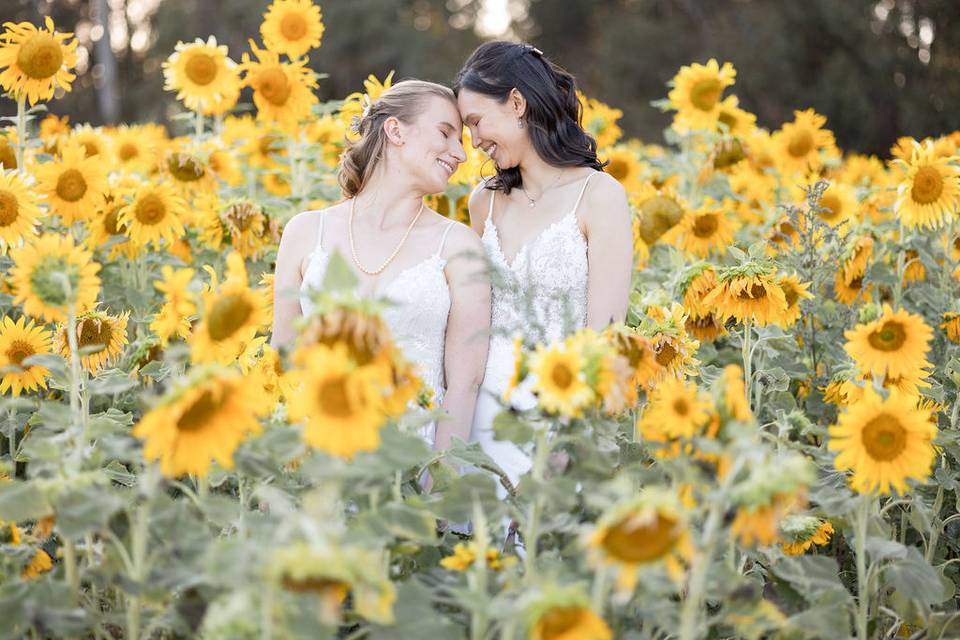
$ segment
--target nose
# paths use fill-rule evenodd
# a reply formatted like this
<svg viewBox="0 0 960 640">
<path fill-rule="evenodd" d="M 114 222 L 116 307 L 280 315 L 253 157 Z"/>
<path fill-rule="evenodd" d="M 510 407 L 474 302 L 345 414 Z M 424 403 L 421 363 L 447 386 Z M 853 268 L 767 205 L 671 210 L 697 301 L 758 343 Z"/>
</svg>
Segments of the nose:
<svg viewBox="0 0 960 640">
<path fill-rule="evenodd" d="M 463 145 L 461 141 L 457 141 L 452 152 L 453 157 L 460 163 L 465 162 L 466 160 L 466 153 L 464 149 Z"/>
</svg>

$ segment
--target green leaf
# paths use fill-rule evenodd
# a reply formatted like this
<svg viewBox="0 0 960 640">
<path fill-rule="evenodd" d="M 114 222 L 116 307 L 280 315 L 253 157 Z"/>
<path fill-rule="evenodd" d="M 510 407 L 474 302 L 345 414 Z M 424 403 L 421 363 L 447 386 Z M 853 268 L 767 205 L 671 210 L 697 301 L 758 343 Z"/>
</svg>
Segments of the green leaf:
<svg viewBox="0 0 960 640">
<path fill-rule="evenodd" d="M 919 600 L 925 604 L 932 605 L 944 601 L 946 597 L 940 575 L 925 559 L 915 547 L 907 547 L 905 557 L 885 568 L 884 575 L 889 583 L 899 592 L 906 597 Z"/>
<path fill-rule="evenodd" d="M 329 292 L 354 289 L 358 282 L 357 276 L 353 272 L 339 251 L 334 250 L 328 260 L 321 288 L 324 292 Z"/>
<path fill-rule="evenodd" d="M 95 529 L 101 528 L 116 511 L 123 507 L 123 500 L 114 492 L 99 486 L 89 486 L 79 489 L 66 491 L 57 497 L 54 504 L 58 528 L 64 535 L 72 537 L 81 535 Z"/>
<path fill-rule="evenodd" d="M 872 562 L 879 562 L 885 560 L 898 560 L 906 557 L 908 548 L 899 542 L 882 537 L 874 536 L 868 536 L 865 541 L 865 549 L 868 556 Z"/>
<path fill-rule="evenodd" d="M 465 637 L 465 630 L 457 627 L 439 613 L 432 603 L 431 593 L 429 589 L 415 581 L 409 581 L 397 585 L 397 598 L 393 608 L 395 620 L 391 626 L 370 625 L 369 640 L 406 640 L 410 638 L 431 638 L 436 640 Z"/>
<path fill-rule="evenodd" d="M 467 474 L 456 479 L 442 495 L 439 500 L 429 505 L 434 514 L 439 518 L 454 522 L 465 522 L 473 518 L 473 508 L 474 502 L 478 502 L 490 522 L 497 522 L 503 506 L 497 494 L 496 486 L 493 479 L 488 474 Z"/>
<path fill-rule="evenodd" d="M 799 593 L 809 600 L 813 597 L 824 592 L 831 592 L 836 598 L 843 599 L 849 598 L 849 594 L 838 578 L 839 568 L 835 559 L 831 557 L 822 555 L 787 556 L 770 567 L 771 574 L 788 583 Z"/>
<path fill-rule="evenodd" d="M 39 518 L 51 515 L 53 511 L 46 497 L 38 487 L 31 482 L 9 482 L 0 484 L 0 520 L 15 522 Z"/>
<path fill-rule="evenodd" d="M 134 379 L 130 378 L 128 374 L 118 369 L 112 369 L 101 374 L 97 377 L 90 381 L 89 387 L 90 391 L 93 395 L 112 395 L 124 392 L 137 386 L 138 382 Z"/>
<path fill-rule="evenodd" d="M 88 426 L 89 436 L 95 439 L 113 435 L 117 433 L 126 431 L 133 424 L 132 414 L 122 412 L 112 407 L 105 412 L 91 416 L 90 421 Z"/>
<path fill-rule="evenodd" d="M 492 425 L 496 440 L 504 440 L 520 445 L 530 442 L 533 438 L 534 434 L 534 430 L 525 420 L 515 413 L 510 411 L 501 411 L 494 419 Z"/>
</svg>

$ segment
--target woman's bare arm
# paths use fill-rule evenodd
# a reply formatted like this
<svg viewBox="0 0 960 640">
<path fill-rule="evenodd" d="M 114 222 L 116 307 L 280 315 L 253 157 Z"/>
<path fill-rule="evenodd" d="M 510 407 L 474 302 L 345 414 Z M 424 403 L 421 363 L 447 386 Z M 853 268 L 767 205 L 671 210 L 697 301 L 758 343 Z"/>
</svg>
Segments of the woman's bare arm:
<svg viewBox="0 0 960 640">
<path fill-rule="evenodd" d="M 303 257 L 312 250 L 312 244 L 316 238 L 316 220 L 310 217 L 322 215 L 314 211 L 298 213 L 284 227 L 276 259 L 273 301 L 273 324 L 270 345 L 276 349 L 289 346 L 295 337 L 294 321 L 302 315 L 298 295 L 302 280 L 300 268 Z"/>
<path fill-rule="evenodd" d="M 479 238 L 459 223 L 449 234 L 445 254 L 450 256 L 446 267 L 451 299 L 451 303 L 446 332 L 444 358 L 446 392 L 442 405 L 450 417 L 438 422 L 435 445 L 438 450 L 448 450 L 454 435 L 464 440 L 469 439 L 477 396 L 485 372 L 491 314 L 490 307 L 490 287 L 482 257 L 483 249 Z"/>
<path fill-rule="evenodd" d="M 607 174 L 602 174 L 591 181 L 578 212 L 586 230 L 588 246 L 588 327 L 601 330 L 612 322 L 622 322 L 626 316 L 634 266 L 631 216 L 625 190 L 615 179 Z"/>
</svg>

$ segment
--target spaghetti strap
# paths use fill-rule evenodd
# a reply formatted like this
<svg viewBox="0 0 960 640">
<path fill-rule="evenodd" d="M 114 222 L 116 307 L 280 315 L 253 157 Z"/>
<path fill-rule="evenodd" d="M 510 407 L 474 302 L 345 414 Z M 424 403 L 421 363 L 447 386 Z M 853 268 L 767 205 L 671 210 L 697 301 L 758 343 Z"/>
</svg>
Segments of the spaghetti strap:
<svg viewBox="0 0 960 640">
<path fill-rule="evenodd" d="M 490 190 L 491 194 L 490 203 L 488 211 L 488 215 L 486 219 L 486 223 L 492 220 L 492 215 L 496 190 Z"/>
<path fill-rule="evenodd" d="M 320 213 L 319 216 L 320 218 L 318 226 L 317 238 L 316 241 L 314 251 L 322 250 L 322 242 L 323 230 L 325 215 L 324 213 Z"/>
<path fill-rule="evenodd" d="M 580 191 L 577 199 L 570 213 L 575 213 L 581 201 L 586 189 L 590 179 L 599 172 L 595 172 L 589 175 L 585 180 L 583 185 Z"/>
<path fill-rule="evenodd" d="M 437 257 L 441 255 L 443 250 L 448 233 L 455 223 L 453 220 L 450 220 L 446 226 L 442 235 L 439 246 L 436 252 Z"/>
</svg>

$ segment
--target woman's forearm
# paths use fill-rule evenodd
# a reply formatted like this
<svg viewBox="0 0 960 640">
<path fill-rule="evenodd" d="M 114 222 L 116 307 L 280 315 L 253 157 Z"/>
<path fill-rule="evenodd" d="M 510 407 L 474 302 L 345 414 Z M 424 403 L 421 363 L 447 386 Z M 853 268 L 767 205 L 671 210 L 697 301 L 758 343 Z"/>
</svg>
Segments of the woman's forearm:
<svg viewBox="0 0 960 640">
<path fill-rule="evenodd" d="M 439 451 L 447 450 L 451 446 L 453 437 L 455 436 L 465 441 L 469 440 L 474 412 L 479 389 L 479 383 L 452 385 L 446 391 L 442 405 L 449 417 L 438 421 L 435 440 L 435 448 Z"/>
</svg>

